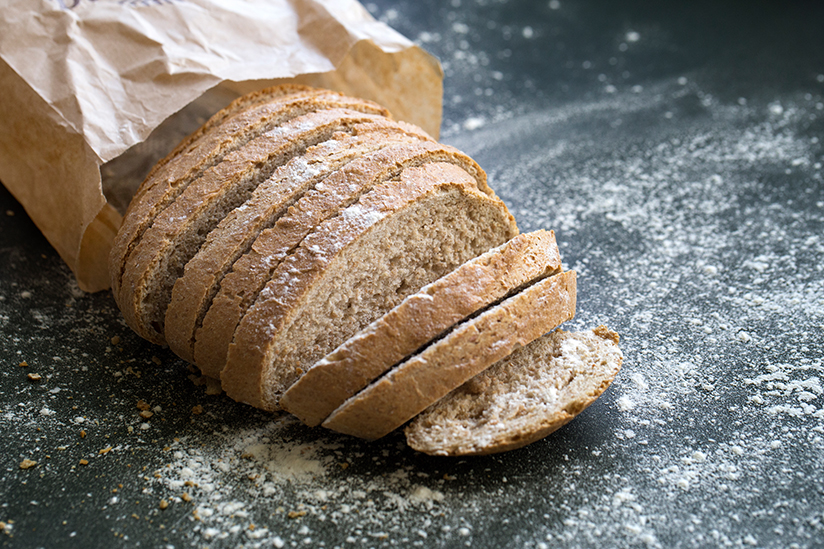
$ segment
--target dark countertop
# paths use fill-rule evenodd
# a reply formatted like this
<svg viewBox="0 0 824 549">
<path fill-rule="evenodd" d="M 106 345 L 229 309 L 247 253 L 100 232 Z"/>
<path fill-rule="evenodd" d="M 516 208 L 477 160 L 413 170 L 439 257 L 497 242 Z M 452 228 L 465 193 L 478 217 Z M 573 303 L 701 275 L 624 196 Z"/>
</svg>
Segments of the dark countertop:
<svg viewBox="0 0 824 549">
<path fill-rule="evenodd" d="M 568 327 L 581 330 L 604 322 L 621 333 L 625 367 L 606 394 L 569 425 L 542 441 L 508 454 L 471 459 L 438 459 L 414 453 L 397 433 L 373 444 L 302 427 L 288 418 L 267 416 L 212 393 L 168 350 L 147 344 L 126 328 L 109 294 L 85 294 L 12 196 L 0 187 L 0 446 L 5 461 L 0 476 L 0 546 L 7 547 L 256 547 L 612 547 L 824 547 L 824 153 L 824 7 L 811 2 L 771 3 L 452 0 L 367 3 L 372 12 L 437 55 L 446 68 L 443 140 L 468 152 L 489 172 L 491 185 L 510 206 L 523 231 L 554 228 L 566 266 L 579 272 L 578 316 Z M 151 418 L 140 418 L 139 400 L 147 403 Z M 22 470 L 24 458 L 37 463 Z"/>
</svg>

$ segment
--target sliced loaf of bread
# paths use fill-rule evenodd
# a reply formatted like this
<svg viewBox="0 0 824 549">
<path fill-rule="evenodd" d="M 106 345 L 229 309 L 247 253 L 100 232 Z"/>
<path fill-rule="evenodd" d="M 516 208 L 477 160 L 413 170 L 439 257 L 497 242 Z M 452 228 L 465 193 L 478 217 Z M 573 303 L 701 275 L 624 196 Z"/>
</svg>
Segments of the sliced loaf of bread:
<svg viewBox="0 0 824 549">
<path fill-rule="evenodd" d="M 208 234 L 227 214 L 247 200 L 258 185 L 272 175 L 276 169 L 311 146 L 327 140 L 337 132 L 346 130 L 355 125 L 384 119 L 373 114 L 341 109 L 330 109 L 310 113 L 296 118 L 260 136 L 224 157 L 222 161 L 204 172 L 200 177 L 190 183 L 176 199 L 155 218 L 127 259 L 121 284 L 119 304 L 127 322 L 142 337 L 159 344 L 166 343 L 164 332 L 165 316 L 174 283 L 183 274 L 186 263 L 196 254 Z"/>
<path fill-rule="evenodd" d="M 397 177 L 406 169 L 434 162 L 453 163 L 462 168 L 473 177 L 475 186 L 486 194 L 493 194 L 486 182 L 485 174 L 473 160 L 453 148 L 430 141 L 390 143 L 385 147 L 362 156 L 325 178 L 298 200 L 285 215 L 281 216 L 273 227 L 260 233 L 249 250 L 233 264 L 232 270 L 221 282 L 221 286 L 197 331 L 194 349 L 195 360 L 207 374 L 212 375 L 222 370 L 236 326 L 280 264 L 317 225 L 341 212 L 377 185 Z"/>
<path fill-rule="evenodd" d="M 323 426 L 344 433 L 368 439 L 377 439 L 398 428 L 450 392 L 509 354 L 514 350 L 531 342 L 574 316 L 576 299 L 576 272 L 568 271 L 545 278 L 527 287 L 513 296 L 456 326 L 445 336 L 395 367 L 339 407 L 323 422 Z"/>
<path fill-rule="evenodd" d="M 607 389 L 621 367 L 622 354 L 618 346 L 618 334 L 601 326 L 591 331 L 573 333 L 557 330 L 516 351 L 452 392 L 417 416 L 405 429 L 407 443 L 416 450 L 434 455 L 464 455 L 496 453 L 519 448 L 542 438 L 569 422 Z"/>
<path fill-rule="evenodd" d="M 419 128 L 391 121 L 386 110 L 373 103 L 300 86 L 281 86 L 242 97 L 217 114 L 156 165 L 132 201 L 109 258 L 114 295 L 129 325 L 155 344 L 168 342 L 175 352 L 221 382 L 230 397 L 266 410 L 288 409 L 309 423 L 370 439 L 379 438 L 426 410 L 406 427 L 410 446 L 433 455 L 460 455 L 503 451 L 535 441 L 574 417 L 606 388 L 622 362 L 616 335 L 602 327 L 589 334 L 545 333 L 575 314 L 575 272 L 562 272 L 553 233 L 544 231 L 518 236 L 514 219 L 487 184 L 483 169 L 461 152 L 435 142 Z"/>
<path fill-rule="evenodd" d="M 396 307 L 358 333 L 314 365 L 287 390 L 280 401 L 281 407 L 311 426 L 318 425 L 343 403 L 378 377 L 440 335 L 458 322 L 529 284 L 560 271 L 561 261 L 553 232 L 541 231 L 518 235 L 508 242 L 466 263 L 407 298 Z"/>
<path fill-rule="evenodd" d="M 387 119 L 354 126 L 351 133 L 343 132 L 333 135 L 331 139 L 309 148 L 304 155 L 296 157 L 278 168 L 271 177 L 259 185 L 244 204 L 229 212 L 209 234 L 198 252 L 185 266 L 184 275 L 175 282 L 165 321 L 165 337 L 172 350 L 187 361 L 194 362 L 194 348 L 195 334 L 221 285 L 223 278 L 241 256 L 250 252 L 253 245 L 257 251 L 261 245 L 255 242 L 261 232 L 274 226 L 306 192 L 347 164 L 371 152 L 399 143 L 434 142 L 429 136 L 415 127 Z M 218 378 L 225 358 L 225 350 L 221 359 L 211 357 L 197 362 L 203 374 Z"/>
<path fill-rule="evenodd" d="M 455 267 L 508 240 L 518 233 L 514 219 L 500 200 L 477 191 L 475 178 L 454 164 L 434 163 L 404 170 L 398 180 L 380 184 L 337 216 L 322 223 L 282 262 L 236 329 L 220 380 L 228 396 L 267 410 L 278 410 L 280 397 L 305 370 L 348 338 L 423 286 L 452 271 Z"/>
</svg>

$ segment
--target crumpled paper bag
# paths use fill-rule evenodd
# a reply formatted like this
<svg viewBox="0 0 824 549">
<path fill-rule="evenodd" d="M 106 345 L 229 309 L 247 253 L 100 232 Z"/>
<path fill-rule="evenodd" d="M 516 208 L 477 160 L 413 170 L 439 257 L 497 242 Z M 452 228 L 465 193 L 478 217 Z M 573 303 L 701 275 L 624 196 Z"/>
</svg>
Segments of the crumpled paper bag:
<svg viewBox="0 0 824 549">
<path fill-rule="evenodd" d="M 437 138 L 440 123 L 443 73 L 437 61 L 387 26 L 375 21 L 357 1 L 347 0 L 10 0 L 0 13 L 0 178 L 77 276 L 79 287 L 89 292 L 108 288 L 107 255 L 128 201 L 151 166 L 184 137 L 239 94 L 282 82 L 294 82 L 333 89 L 375 101 L 389 108 L 395 118 L 415 123 Z"/>
</svg>

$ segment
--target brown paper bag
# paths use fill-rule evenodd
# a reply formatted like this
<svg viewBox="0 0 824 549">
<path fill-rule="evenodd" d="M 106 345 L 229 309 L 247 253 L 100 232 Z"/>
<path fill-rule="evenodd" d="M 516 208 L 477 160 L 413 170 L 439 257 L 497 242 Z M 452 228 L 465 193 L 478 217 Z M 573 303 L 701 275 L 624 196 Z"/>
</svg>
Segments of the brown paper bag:
<svg viewBox="0 0 824 549">
<path fill-rule="evenodd" d="M 374 100 L 390 109 L 395 118 L 415 123 L 437 138 L 441 114 L 442 70 L 434 59 L 400 35 L 374 19 L 354 0 L 11 0 L 0 13 L 0 178 L 77 276 L 79 287 L 89 292 L 108 288 L 107 256 L 127 203 L 152 164 L 220 108 L 242 93 L 281 82 L 304 83 Z"/>
</svg>

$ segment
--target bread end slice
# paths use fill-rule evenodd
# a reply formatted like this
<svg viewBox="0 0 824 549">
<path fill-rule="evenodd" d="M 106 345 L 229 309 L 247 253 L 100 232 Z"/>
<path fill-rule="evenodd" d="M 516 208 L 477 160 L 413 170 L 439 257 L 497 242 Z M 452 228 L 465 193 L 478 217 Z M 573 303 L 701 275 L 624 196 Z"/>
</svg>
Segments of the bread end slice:
<svg viewBox="0 0 824 549">
<path fill-rule="evenodd" d="M 622 354 L 618 345 L 618 334 L 602 325 L 591 331 L 574 333 L 557 330 L 538 339 L 518 350 L 472 379 L 421 413 L 405 429 L 407 443 L 416 450 L 432 455 L 454 456 L 492 454 L 519 448 L 545 437 L 570 421 L 603 393 L 617 374 L 622 364 Z"/>
</svg>

